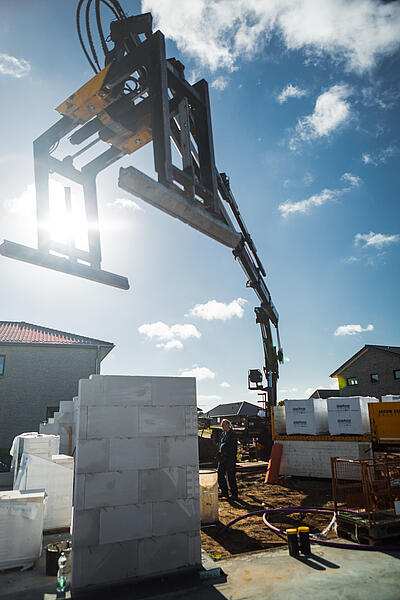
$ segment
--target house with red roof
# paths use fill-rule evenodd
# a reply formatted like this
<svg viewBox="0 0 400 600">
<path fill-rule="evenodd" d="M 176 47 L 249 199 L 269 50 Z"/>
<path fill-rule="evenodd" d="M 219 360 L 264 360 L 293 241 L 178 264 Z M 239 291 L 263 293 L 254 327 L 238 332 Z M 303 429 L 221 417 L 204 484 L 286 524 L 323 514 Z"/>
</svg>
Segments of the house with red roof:
<svg viewBox="0 0 400 600">
<path fill-rule="evenodd" d="M 70 400 L 78 394 L 78 381 L 100 372 L 100 366 L 102 361 L 114 347 L 112 343 L 24 322 L 0 321 L 0 449 L 9 448 L 15 435 L 25 432 L 39 430 L 39 424 L 50 416 L 58 407 L 60 401 Z"/>
</svg>

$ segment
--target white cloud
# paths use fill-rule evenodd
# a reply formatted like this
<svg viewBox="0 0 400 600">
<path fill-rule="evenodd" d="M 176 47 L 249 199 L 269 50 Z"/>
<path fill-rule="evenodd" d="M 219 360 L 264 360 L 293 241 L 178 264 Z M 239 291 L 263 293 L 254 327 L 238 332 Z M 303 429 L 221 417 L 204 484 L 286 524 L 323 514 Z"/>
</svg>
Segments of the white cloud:
<svg viewBox="0 0 400 600">
<path fill-rule="evenodd" d="M 361 178 L 357 176 L 347 172 L 341 176 L 341 180 L 344 182 L 349 184 L 350 188 L 353 187 L 358 187 L 361 183 Z"/>
<path fill-rule="evenodd" d="M 220 91 L 223 91 L 228 85 L 229 81 L 228 77 L 220 76 L 211 82 L 211 87 Z"/>
<path fill-rule="evenodd" d="M 356 335 L 364 332 L 373 331 L 375 327 L 370 323 L 365 329 L 359 324 L 350 324 L 348 325 L 344 325 L 337 327 L 334 333 L 334 337 L 335 336 Z"/>
<path fill-rule="evenodd" d="M 279 205 L 278 208 L 284 218 L 291 214 L 298 213 L 308 213 L 312 207 L 321 206 L 330 201 L 334 201 L 345 193 L 349 191 L 354 187 L 358 187 L 362 180 L 357 176 L 353 175 L 350 173 L 345 173 L 340 179 L 349 185 L 346 187 L 335 189 L 324 188 L 321 192 L 303 200 L 295 202 L 287 201 Z"/>
<path fill-rule="evenodd" d="M 199 367 L 195 365 L 191 369 L 185 370 L 181 370 L 180 375 L 182 377 L 196 377 L 199 381 L 209 379 L 215 379 L 215 373 L 210 369 L 206 367 Z"/>
<path fill-rule="evenodd" d="M 358 233 L 355 237 L 355 244 L 356 246 L 360 245 L 365 248 L 366 247 L 374 247 L 379 249 L 390 244 L 400 242 L 400 234 L 394 234 L 390 235 L 379 233 L 370 232 L 369 234 L 362 234 Z"/>
<path fill-rule="evenodd" d="M 9 199 L 5 201 L 5 207 L 8 212 L 24 216 L 32 216 L 35 212 L 36 201 L 35 188 L 34 184 L 29 184 L 25 190 L 17 197 Z"/>
<path fill-rule="evenodd" d="M 164 350 L 183 349 L 183 344 L 181 340 L 185 340 L 191 338 L 200 338 L 201 334 L 193 324 L 176 324 L 172 326 L 169 326 L 164 323 L 159 321 L 139 326 L 138 330 L 140 334 L 145 335 L 150 340 L 154 340 L 157 342 L 156 347 L 166 349 Z"/>
<path fill-rule="evenodd" d="M 0 56 L 0 75 L 9 75 L 16 78 L 21 78 L 25 76 L 30 72 L 31 68 L 29 62 L 24 59 L 18 59 L 18 58 L 1 53 Z"/>
<path fill-rule="evenodd" d="M 350 88 L 346 85 L 334 85 L 327 91 L 322 93 L 317 99 L 313 113 L 299 120 L 297 124 L 295 133 L 289 143 L 290 149 L 297 150 L 301 141 L 311 141 L 315 139 L 328 136 L 340 126 L 346 123 L 351 116 L 350 105 L 347 99 L 350 94 Z"/>
<path fill-rule="evenodd" d="M 234 317 L 242 318 L 244 313 L 243 307 L 246 303 L 248 301 L 240 297 L 228 303 L 219 302 L 215 300 L 211 300 L 204 304 L 197 304 L 189 310 L 188 316 L 198 317 L 208 321 L 213 320 L 228 320 Z"/>
<path fill-rule="evenodd" d="M 221 397 L 217 395 L 198 395 L 198 401 L 203 403 L 204 402 L 206 403 L 217 402 L 221 400 Z"/>
<path fill-rule="evenodd" d="M 225 388 L 229 388 L 232 386 L 227 382 L 225 381 L 221 383 L 220 386 L 220 387 Z"/>
<path fill-rule="evenodd" d="M 144 209 L 140 206 L 134 201 L 130 199 L 124 198 L 118 198 L 113 201 L 108 203 L 107 202 L 107 206 L 118 208 L 127 209 L 131 210 L 135 212 L 144 212 Z"/>
<path fill-rule="evenodd" d="M 306 96 L 308 92 L 305 90 L 291 84 L 288 84 L 281 92 L 277 97 L 277 101 L 281 104 L 286 102 L 290 98 L 300 98 Z"/>
<path fill-rule="evenodd" d="M 307 186 L 312 184 L 314 180 L 314 179 L 313 175 L 309 172 L 305 172 L 307 173 L 303 176 L 303 184 Z"/>
<path fill-rule="evenodd" d="M 390 145 L 385 148 L 374 153 L 362 153 L 362 162 L 365 164 L 370 164 L 375 166 L 379 166 L 382 164 L 386 163 L 389 158 L 399 153 L 398 147 L 394 145 Z"/>
<path fill-rule="evenodd" d="M 251 57 L 262 50 L 274 34 L 280 37 L 287 49 L 301 51 L 316 57 L 328 56 L 335 61 L 342 60 L 347 69 L 362 72 L 373 67 L 382 56 L 393 54 L 399 46 L 400 7 L 397 2 L 385 3 L 375 0 L 326 0 L 319 2 L 312 0 L 272 0 L 265 2 L 254 0 L 199 0 L 191 3 L 168 0 L 142 0 L 142 12 L 151 11 L 155 20 L 155 27 L 161 29 L 166 36 L 175 41 L 180 49 L 211 70 L 223 67 L 232 71 L 239 59 Z"/>
<path fill-rule="evenodd" d="M 352 264 L 358 262 L 359 262 L 360 259 L 354 256 L 350 256 L 346 258 L 342 261 L 348 264 Z"/>
</svg>

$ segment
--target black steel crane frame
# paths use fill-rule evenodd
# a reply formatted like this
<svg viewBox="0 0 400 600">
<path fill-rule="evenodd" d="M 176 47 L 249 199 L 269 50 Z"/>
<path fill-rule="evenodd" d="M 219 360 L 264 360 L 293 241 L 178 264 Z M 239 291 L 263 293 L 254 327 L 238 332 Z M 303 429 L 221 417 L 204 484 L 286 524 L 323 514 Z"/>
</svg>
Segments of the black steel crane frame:
<svg viewBox="0 0 400 600">
<path fill-rule="evenodd" d="M 125 289 L 129 287 L 128 279 L 101 269 L 101 251 L 96 183 L 97 175 L 125 155 L 132 154 L 149 142 L 153 142 L 154 167 L 158 178 L 157 182 L 132 167 L 120 169 L 119 186 L 231 248 L 248 279 L 247 286 L 253 288 L 260 302 L 256 310 L 256 322 L 260 324 L 264 349 L 266 385 L 259 376 L 249 378 L 249 388 L 268 391 L 269 405 L 276 405 L 276 385 L 279 374 L 278 364 L 282 359 L 278 327 L 279 317 L 264 279 L 266 274 L 232 193 L 227 175 L 218 172 L 215 164 L 208 85 L 204 79 L 192 85 L 184 78 L 184 66 L 174 58 L 166 59 L 164 35 L 159 31 L 152 33 L 151 14 L 145 14 L 113 22 L 110 33 L 115 46 L 106 56 L 105 67 L 57 108 L 62 118 L 34 141 L 34 155 L 38 234 L 38 250 L 6 241 L 0 247 L 1 254 Z M 64 244 L 52 240 L 47 225 L 50 207 L 49 177 L 54 172 L 82 186 L 88 226 L 89 251 L 76 248 L 73 239 Z M 106 142 L 110 147 L 78 169 L 73 162 L 99 141 Z M 58 143 L 68 135 L 70 143 L 80 146 L 76 153 L 57 159 L 51 154 Z M 181 169 L 172 162 L 171 141 L 181 157 Z M 70 190 L 66 187 L 65 206 L 67 212 L 71 210 Z M 276 329 L 278 351 L 273 342 L 271 325 Z M 128 87 L 132 80 L 135 87 Z"/>
</svg>

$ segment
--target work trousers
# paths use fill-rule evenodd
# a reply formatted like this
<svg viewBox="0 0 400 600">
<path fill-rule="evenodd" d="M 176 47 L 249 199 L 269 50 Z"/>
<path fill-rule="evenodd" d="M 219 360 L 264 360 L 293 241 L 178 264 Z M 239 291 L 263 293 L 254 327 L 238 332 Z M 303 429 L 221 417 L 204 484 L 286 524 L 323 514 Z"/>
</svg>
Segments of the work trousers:
<svg viewBox="0 0 400 600">
<path fill-rule="evenodd" d="M 218 465 L 218 482 L 222 495 L 228 496 L 228 487 L 226 477 L 227 476 L 229 484 L 230 491 L 232 496 L 238 496 L 238 490 L 236 480 L 236 462 L 230 461 L 221 461 Z"/>
</svg>

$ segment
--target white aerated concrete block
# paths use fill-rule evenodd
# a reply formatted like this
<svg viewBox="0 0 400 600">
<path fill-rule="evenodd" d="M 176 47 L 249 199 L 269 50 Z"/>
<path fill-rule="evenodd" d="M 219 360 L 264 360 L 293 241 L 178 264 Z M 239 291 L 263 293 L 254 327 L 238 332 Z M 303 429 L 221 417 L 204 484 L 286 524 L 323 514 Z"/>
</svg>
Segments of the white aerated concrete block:
<svg viewBox="0 0 400 600">
<path fill-rule="evenodd" d="M 327 400 L 328 406 L 328 411 L 329 431 L 331 435 L 340 435 L 344 434 L 357 435 L 363 435 L 370 432 L 370 423 L 369 418 L 368 403 L 373 402 L 378 402 L 377 398 L 356 396 L 354 397 L 332 397 Z"/>
<path fill-rule="evenodd" d="M 316 435 L 328 432 L 328 417 L 327 404 L 325 399 L 295 399 L 285 400 L 286 433 L 289 435 L 298 434 Z"/>
<path fill-rule="evenodd" d="M 143 470 L 139 472 L 139 502 L 150 502 L 160 500 L 174 500 L 186 498 L 187 493 L 187 476 L 186 469 L 182 467 L 175 468 L 153 469 Z"/>
<path fill-rule="evenodd" d="M 150 502 L 142 505 L 118 506 L 100 509 L 100 534 L 99 538 L 100 544 L 119 542 L 143 538 L 149 536 L 152 529 L 152 506 Z"/>
<path fill-rule="evenodd" d="M 160 467 L 160 439 L 150 437 L 146 438 L 140 437 L 127 439 L 110 439 L 110 470 L 154 469 Z M 161 438 L 165 440 L 170 438 Z"/>
<path fill-rule="evenodd" d="M 76 462 L 77 466 L 77 473 L 107 472 L 109 469 L 109 452 L 110 440 L 106 438 L 105 439 L 85 440 L 79 440 L 77 446 L 77 453 L 79 458 Z"/>
<path fill-rule="evenodd" d="M 129 406 L 88 406 L 87 439 L 117 438 L 130 437 L 134 437 L 138 432 L 138 408 Z"/>
<path fill-rule="evenodd" d="M 71 561 L 72 565 L 72 580 L 74 589 L 81 589 L 99 586 L 107 584 L 115 584 L 132 578 L 136 576 L 138 571 L 138 543 L 135 539 L 128 542 L 124 542 L 115 544 L 97 545 L 89 546 L 80 548 L 75 546 L 73 541 L 73 549 Z"/>
<path fill-rule="evenodd" d="M 178 500 L 174 502 L 169 501 L 163 502 L 155 502 L 152 504 L 153 508 L 153 535 L 156 536 L 187 532 L 200 529 L 200 510 L 199 503 L 193 499 L 187 499 L 185 500 Z"/>
<path fill-rule="evenodd" d="M 163 437 L 160 441 L 160 467 L 175 467 L 187 465 L 197 465 L 199 461 L 197 435 L 194 441 L 192 436 L 173 436 L 169 437 Z"/>
<path fill-rule="evenodd" d="M 175 436 L 180 434 L 185 431 L 185 407 L 141 407 L 139 411 L 139 433 L 154 436 Z"/>
<path fill-rule="evenodd" d="M 152 404 L 155 406 L 193 406 L 193 400 L 196 396 L 196 382 L 195 378 L 178 378 L 183 380 L 179 381 L 174 377 L 156 377 L 152 379 Z"/>
<path fill-rule="evenodd" d="M 180 567 L 188 567 L 194 564 L 190 555 L 190 543 L 188 534 L 174 534 L 165 536 L 149 538 L 139 540 L 138 550 L 139 554 L 139 571 L 145 575 L 156 575 L 169 572 Z"/>
<path fill-rule="evenodd" d="M 123 471 L 121 472 L 93 473 L 88 473 L 85 475 L 84 490 L 84 508 L 107 507 L 134 504 L 138 503 L 138 471 Z"/>
<path fill-rule="evenodd" d="M 74 553 L 76 548 L 79 548 L 89 546 L 94 546 L 99 544 L 100 518 L 100 509 L 84 510 L 82 511 L 74 509 L 72 531 L 74 547 Z M 79 523 L 79 526 L 74 525 Z"/>
<path fill-rule="evenodd" d="M 372 448 L 370 443 L 362 442 L 322 441 L 308 441 L 278 440 L 282 447 L 282 455 L 280 469 L 280 474 L 287 475 L 301 476 L 323 478 L 331 478 L 331 457 L 351 459 L 368 459 L 372 457 Z"/>
</svg>

